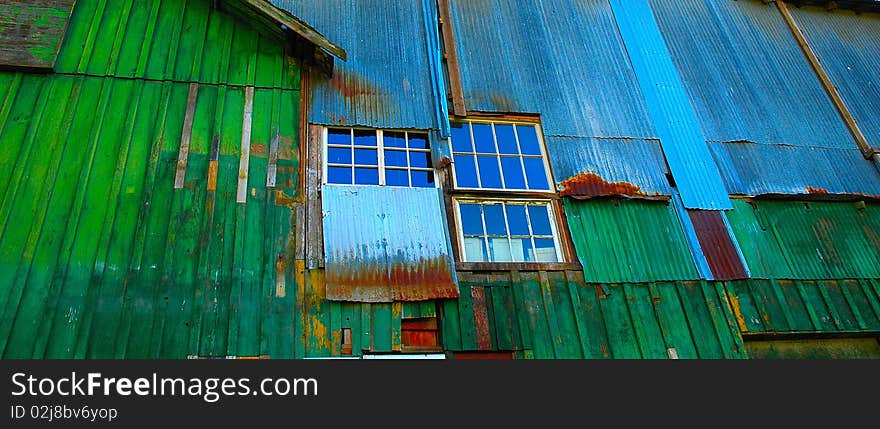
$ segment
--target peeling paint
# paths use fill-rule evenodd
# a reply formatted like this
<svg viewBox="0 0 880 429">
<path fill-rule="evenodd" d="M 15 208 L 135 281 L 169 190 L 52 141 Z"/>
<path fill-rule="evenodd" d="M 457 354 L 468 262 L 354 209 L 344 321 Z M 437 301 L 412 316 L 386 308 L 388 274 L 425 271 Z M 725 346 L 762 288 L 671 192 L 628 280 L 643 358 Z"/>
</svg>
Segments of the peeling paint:
<svg viewBox="0 0 880 429">
<path fill-rule="evenodd" d="M 561 196 L 568 196 L 580 199 L 587 199 L 595 197 L 612 196 L 619 196 L 635 198 L 662 199 L 668 199 L 668 197 L 657 194 L 649 194 L 642 191 L 640 187 L 627 182 L 607 182 L 597 174 L 593 173 L 581 173 L 564 180 L 557 185 Z"/>
</svg>

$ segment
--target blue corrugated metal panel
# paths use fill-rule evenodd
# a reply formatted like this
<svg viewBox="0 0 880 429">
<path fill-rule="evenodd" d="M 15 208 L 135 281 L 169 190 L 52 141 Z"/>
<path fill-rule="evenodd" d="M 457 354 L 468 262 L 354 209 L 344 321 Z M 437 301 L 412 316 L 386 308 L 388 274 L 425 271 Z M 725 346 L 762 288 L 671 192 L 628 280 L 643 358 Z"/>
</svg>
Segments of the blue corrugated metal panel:
<svg viewBox="0 0 880 429">
<path fill-rule="evenodd" d="M 342 47 L 348 54 L 348 61 L 335 61 L 333 76 L 329 77 L 316 73 L 312 74 L 313 96 L 309 121 L 314 123 L 355 125 L 385 128 L 437 129 L 434 94 L 426 35 L 423 1 L 359 0 L 327 0 L 315 1 L 271 0 L 273 4 L 288 11 L 313 25 L 316 29 Z"/>
<path fill-rule="evenodd" d="M 848 108 L 855 118 L 868 141 L 875 147 L 880 147 L 880 13 L 856 13 L 849 11 L 828 12 L 823 9 L 809 8 L 790 8 L 792 14 L 814 52 L 820 59 L 825 70 L 829 75 Z"/>
<path fill-rule="evenodd" d="M 819 193 L 880 196 L 880 172 L 864 159 L 858 148 L 842 149 L 742 143 L 738 144 L 720 143 L 711 143 L 710 145 L 723 177 L 731 194 L 752 196 L 774 194 L 814 194 Z"/>
<path fill-rule="evenodd" d="M 665 163 L 659 141 L 644 139 L 606 138 L 586 138 L 547 136 L 546 141 L 549 156 L 556 180 L 592 173 L 607 181 L 621 181 L 631 184 L 638 184 L 641 193 L 648 195 L 670 195 L 671 188 L 663 173 L 666 171 Z M 638 158 L 638 162 L 620 162 L 624 160 Z"/>
<path fill-rule="evenodd" d="M 668 196 L 668 188 L 663 185 L 666 168 L 656 168 L 652 157 L 645 166 L 644 158 L 656 154 L 652 149 L 623 151 L 618 143 L 624 140 L 643 146 L 657 137 L 608 3 L 604 1 L 533 0 L 451 0 L 452 16 L 466 107 L 471 111 L 540 114 L 543 130 L 548 139 L 556 180 L 560 182 L 579 172 L 598 171 L 609 182 L 626 181 L 645 189 L 661 191 Z M 558 140 L 556 145 L 552 137 L 572 137 Z M 576 148 L 574 142 L 590 145 Z M 553 145 L 567 150 L 554 150 Z"/>
<path fill-rule="evenodd" d="M 327 299 L 334 300 L 369 302 L 408 301 L 458 297 L 453 261 L 445 231 L 444 211 L 440 205 L 441 198 L 438 189 L 393 187 L 324 185 L 322 193 L 326 284 Z"/>
<path fill-rule="evenodd" d="M 880 181 L 868 162 L 861 157 L 856 145 L 775 5 L 765 5 L 756 1 L 650 0 L 659 26 L 717 161 L 730 194 L 805 194 L 807 186 L 826 188 L 831 192 L 875 194 Z M 878 68 L 876 42 L 879 32 L 868 18 L 863 26 L 849 19 L 853 32 L 861 32 L 865 42 L 832 44 L 829 37 L 822 63 L 830 62 L 840 75 L 848 65 L 855 69 L 847 72 L 862 78 L 847 82 L 837 78 L 836 85 L 847 87 L 843 92 L 861 100 L 854 108 L 863 118 L 878 117 L 876 76 Z M 866 48 L 869 39 L 876 44 L 873 50 Z M 865 83 L 873 71 L 874 83 Z M 859 39 L 852 35 L 842 38 L 851 41 Z"/>
<path fill-rule="evenodd" d="M 696 209 L 728 209 L 732 207 L 717 167 L 707 146 L 695 113 L 668 51 L 647 0 L 610 0 L 611 6 L 641 88 L 646 99 L 649 113 L 654 120 L 664 153 L 685 207 Z"/>
</svg>

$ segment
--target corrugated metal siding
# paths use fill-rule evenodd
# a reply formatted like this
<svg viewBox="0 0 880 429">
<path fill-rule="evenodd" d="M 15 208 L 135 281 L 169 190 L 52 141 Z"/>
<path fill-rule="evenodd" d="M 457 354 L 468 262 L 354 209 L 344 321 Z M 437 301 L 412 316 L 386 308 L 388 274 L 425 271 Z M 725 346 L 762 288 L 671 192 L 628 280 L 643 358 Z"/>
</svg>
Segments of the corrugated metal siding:
<svg viewBox="0 0 880 429">
<path fill-rule="evenodd" d="M 728 219 L 752 274 L 756 278 L 797 279 L 829 279 L 880 278 L 880 204 L 867 204 L 863 209 L 856 203 L 813 202 L 808 203 L 759 201 L 753 202 L 735 201 L 735 210 L 728 212 Z"/>
<path fill-rule="evenodd" d="M 719 211 L 688 210 L 687 214 L 691 221 L 701 249 L 711 270 L 713 280 L 728 280 L 749 278 L 740 256 L 740 255 L 724 221 L 724 213 Z"/>
<path fill-rule="evenodd" d="M 731 282 L 726 284 L 726 289 L 742 334 L 794 333 L 880 332 L 880 281 L 873 279 L 855 280 L 833 280 L 817 281 L 785 280 L 755 280 Z"/>
<path fill-rule="evenodd" d="M 271 0 L 273 4 L 290 12 L 308 22 L 329 39 L 341 46 L 348 54 L 348 61 L 335 61 L 333 77 L 312 74 L 314 88 L 310 115 L 310 123 L 356 125 L 383 128 L 437 129 L 434 92 L 424 16 L 426 12 L 421 1 L 357 0 L 333 0 L 311 1 Z M 436 9 L 428 12 L 436 15 Z"/>
<path fill-rule="evenodd" d="M 880 13 L 856 13 L 848 11 L 839 11 L 829 12 L 824 9 L 807 7 L 805 8 L 791 8 L 791 13 L 814 52 L 821 59 L 822 64 L 868 141 L 875 147 L 880 147 Z"/>
<path fill-rule="evenodd" d="M 696 112 L 706 139 L 710 142 L 729 193 L 746 195 L 804 193 L 807 186 L 822 187 L 834 193 L 876 194 L 880 177 L 861 156 L 853 139 L 774 4 L 766 5 L 756 1 L 650 0 L 658 24 Z M 850 86 L 848 91 L 861 96 L 877 91 L 862 81 L 836 84 Z M 851 20 L 852 32 L 861 32 L 863 37 L 877 40 L 871 25 L 861 26 Z M 823 61 L 836 62 L 831 57 L 838 55 L 848 59 L 848 53 L 835 48 L 834 54 L 826 55 Z M 864 49 L 860 55 L 869 56 L 877 50 Z M 870 70 L 867 64 L 858 67 Z"/>
<path fill-rule="evenodd" d="M 446 233 L 439 190 L 430 188 L 324 185 L 322 192 L 325 264 L 328 300 L 371 302 L 412 301 L 458 297 L 454 266 Z"/>
<path fill-rule="evenodd" d="M 472 1 L 450 0 L 466 106 L 471 111 L 540 114 L 551 162 L 558 182 L 581 173 L 597 173 L 609 182 L 629 182 L 649 192 L 669 193 L 664 174 L 667 170 L 661 153 L 657 148 L 657 136 L 609 6 L 606 1 L 526 0 L 520 1 L 498 0 Z"/>
<path fill-rule="evenodd" d="M 246 85 L 269 88 L 299 89 L 299 68 L 293 58 L 285 56 L 284 43 L 270 36 L 262 35 L 226 12 L 215 10 L 209 0 L 156 0 L 148 1 L 126 0 L 78 0 L 72 14 L 65 38 L 55 66 L 55 72 L 217 84 Z"/>
<path fill-rule="evenodd" d="M 574 244 L 587 281 L 609 283 L 672 280 L 695 280 L 700 278 L 689 249 L 687 240 L 674 209 L 671 204 L 653 202 L 600 200 L 584 202 L 565 199 L 565 211 Z"/>
<path fill-rule="evenodd" d="M 719 172 L 707 146 L 694 111 L 656 23 L 650 6 L 646 0 L 610 0 L 613 13 L 647 103 L 648 111 L 654 122 L 667 163 L 676 183 L 685 208 L 713 210 L 729 209 L 731 205 Z"/>
<path fill-rule="evenodd" d="M 522 356 L 546 359 L 559 358 L 670 358 L 670 347 L 679 358 L 744 358 L 745 353 L 734 316 L 731 311 L 721 283 L 691 282 L 676 282 L 629 284 L 601 284 L 585 283 L 578 272 L 520 272 L 462 276 L 462 298 L 455 301 L 444 301 L 442 308 L 442 329 L 445 347 L 453 351 L 518 351 Z"/>
<path fill-rule="evenodd" d="M 0 184 L 0 280 L 5 286 L 0 297 L 0 348 L 4 357 L 67 358 L 118 357 L 184 357 L 188 355 L 293 355 L 295 295 L 284 292 L 296 284 L 291 269 L 292 210 L 286 205 L 297 186 L 297 143 L 299 92 L 279 89 L 256 89 L 254 97 L 247 202 L 235 204 L 245 93 L 244 87 L 200 85 L 195 100 L 191 142 L 184 187 L 176 191 L 173 186 L 190 84 L 183 83 L 77 76 L 0 73 L 0 140 L 2 144 Z M 268 148 L 273 137 L 279 140 L 277 191 L 266 188 Z M 213 143 L 218 149 L 216 191 L 208 191 L 209 155 Z"/>
</svg>

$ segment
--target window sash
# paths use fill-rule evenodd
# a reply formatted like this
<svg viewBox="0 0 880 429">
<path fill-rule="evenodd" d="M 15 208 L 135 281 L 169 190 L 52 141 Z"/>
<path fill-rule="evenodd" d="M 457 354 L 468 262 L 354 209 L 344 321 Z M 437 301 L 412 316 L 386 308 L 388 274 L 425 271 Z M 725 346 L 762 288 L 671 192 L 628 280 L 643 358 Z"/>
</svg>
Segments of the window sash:
<svg viewBox="0 0 880 429">
<path fill-rule="evenodd" d="M 501 263 L 511 262 L 536 264 L 562 262 L 563 257 L 555 211 L 551 200 L 539 199 L 507 199 L 485 198 L 454 198 L 454 212 L 458 235 L 457 240 L 459 245 L 461 262 L 478 262 Z M 480 206 L 480 220 L 482 224 L 482 234 L 465 234 L 461 208 L 462 204 L 474 204 Z M 512 234 L 507 206 L 525 206 L 525 215 L 527 226 L 529 231 L 528 235 Z M 484 206 L 501 205 L 506 234 L 489 233 Z M 528 207 L 541 207 L 546 210 L 551 234 L 536 234 Z M 537 240 L 552 240 L 554 260 L 541 260 L 539 253 L 543 248 L 537 247 Z M 525 255 L 517 241 L 528 239 L 533 260 L 526 261 L 524 256 L 521 261 L 515 255 L 515 251 L 519 247 L 519 255 Z M 493 244 L 499 244 L 495 240 L 506 240 L 508 257 L 504 259 L 493 258 L 493 250 L 498 251 Z M 468 256 L 475 250 L 471 247 L 477 244 L 481 246 L 479 253 L 486 259 L 478 260 Z M 479 244 L 473 240 L 478 238 Z"/>
<path fill-rule="evenodd" d="M 424 187 L 413 185 L 413 172 L 421 172 L 428 173 L 428 177 L 433 177 L 433 186 L 428 186 L 423 188 L 438 188 L 438 183 L 435 171 L 431 166 L 430 148 L 410 148 L 411 135 L 423 136 L 427 143 L 429 136 L 428 132 L 417 132 L 363 128 L 335 127 L 323 127 L 323 184 L 345 184 L 353 186 L 384 186 L 407 187 Z M 370 184 L 356 183 L 357 179 L 355 171 L 358 169 L 369 169 L 378 170 L 378 184 Z M 350 170 L 351 183 L 336 183 L 329 180 L 329 168 L 344 168 Z M 372 146 L 355 144 L 354 135 L 356 130 L 376 132 L 376 145 Z M 355 153 L 356 149 L 376 150 L 377 164 L 361 164 L 356 162 Z M 329 162 L 328 156 L 330 149 L 349 149 L 350 163 L 343 163 Z M 388 185 L 387 170 L 400 171 L 406 171 L 407 185 L 398 184 Z M 404 135 L 405 147 L 385 146 L 385 131 Z M 407 166 L 386 166 L 386 155 L 387 151 L 404 154 Z M 329 134 L 331 130 L 346 130 L 349 134 L 349 144 L 329 143 Z M 411 155 L 415 154 L 426 154 L 428 167 L 421 167 L 413 166 Z"/>
</svg>

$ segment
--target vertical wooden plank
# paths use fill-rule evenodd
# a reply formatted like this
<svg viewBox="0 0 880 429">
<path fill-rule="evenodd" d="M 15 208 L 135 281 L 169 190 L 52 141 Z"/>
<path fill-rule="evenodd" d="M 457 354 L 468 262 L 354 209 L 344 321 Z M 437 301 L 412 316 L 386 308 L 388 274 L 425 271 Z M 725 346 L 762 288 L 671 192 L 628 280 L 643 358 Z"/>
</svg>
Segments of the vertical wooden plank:
<svg viewBox="0 0 880 429">
<path fill-rule="evenodd" d="M 184 184 L 188 160 L 191 137 L 197 97 L 198 93 L 198 83 L 191 83 L 189 87 L 189 93 L 187 99 L 187 105 L 180 145 L 176 170 L 174 186 L 175 189 L 182 189 Z"/>
<path fill-rule="evenodd" d="M 454 34 L 454 27 L 450 9 L 449 0 L 438 0 L 444 55 L 447 65 L 447 75 L 449 79 L 453 107 L 452 111 L 455 116 L 466 116 L 467 112 L 463 92 Z"/>
<path fill-rule="evenodd" d="M 268 188 L 274 188 L 276 185 L 278 155 L 279 135 L 277 129 L 271 140 L 269 149 L 266 186 Z"/>
<path fill-rule="evenodd" d="M 654 359 L 663 359 L 668 357 L 666 344 L 656 317 L 649 288 L 644 284 L 624 284 L 623 289 L 629 314 L 633 324 L 633 328 L 643 358 Z"/>
<path fill-rule="evenodd" d="M 237 203 L 245 203 L 247 196 L 247 189 L 248 175 L 250 156 L 250 147 L 253 107 L 254 87 L 248 86 L 245 91 L 245 103 L 242 121 L 242 125 L 241 147 L 236 198 Z"/>
<path fill-rule="evenodd" d="M 641 355 L 626 303 L 625 294 L 622 285 L 606 285 L 608 292 L 600 298 L 600 305 L 605 322 L 612 356 L 618 359 L 639 359 Z"/>
<path fill-rule="evenodd" d="M 391 347 L 392 351 L 400 352 L 402 339 L 401 341 L 402 309 L 402 302 L 395 302 L 391 304 Z"/>
<path fill-rule="evenodd" d="M 485 288 L 481 286 L 475 286 L 471 288 L 471 297 L 473 304 L 473 314 L 476 338 L 477 349 L 482 350 L 491 350 L 491 345 L 487 304 L 485 294 Z"/>
<path fill-rule="evenodd" d="M 323 170 L 322 160 L 323 146 L 323 128 L 318 125 L 310 125 L 308 139 L 308 165 L 305 178 L 307 195 L 306 202 L 306 213 L 308 225 L 306 232 L 306 264 L 309 269 L 320 268 L 324 267 L 323 222 L 321 194 L 321 189 Z"/>
</svg>

